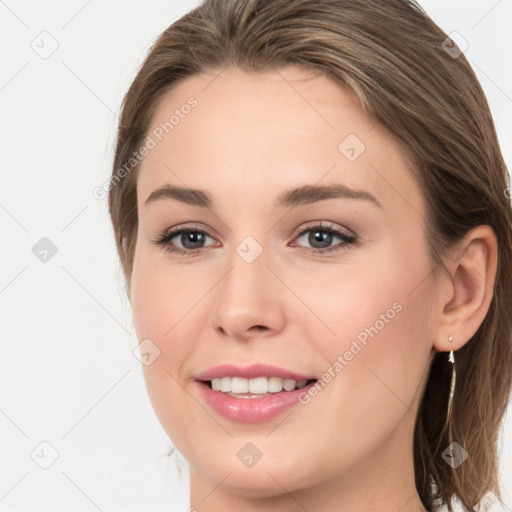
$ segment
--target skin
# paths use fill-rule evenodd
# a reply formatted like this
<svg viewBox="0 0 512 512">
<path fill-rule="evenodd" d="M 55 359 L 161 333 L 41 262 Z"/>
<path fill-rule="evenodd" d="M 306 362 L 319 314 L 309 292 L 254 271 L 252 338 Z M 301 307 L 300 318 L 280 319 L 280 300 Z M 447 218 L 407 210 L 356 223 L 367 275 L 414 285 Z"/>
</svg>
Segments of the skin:
<svg viewBox="0 0 512 512">
<path fill-rule="evenodd" d="M 455 257 L 447 261 L 449 273 L 435 283 L 427 255 L 424 232 L 425 208 L 423 197 L 400 150 L 391 137 L 363 113 L 353 97 L 323 75 L 292 66 L 255 75 L 234 69 L 191 77 L 165 96 L 153 118 L 149 133 L 194 95 L 199 104 L 144 158 L 137 183 L 139 222 L 130 295 L 138 340 L 150 338 L 161 354 L 143 369 L 148 392 L 159 421 L 190 466 L 191 506 L 200 511 L 330 511 L 339 510 L 411 512 L 425 511 L 415 488 L 412 445 L 414 422 L 432 358 L 437 351 L 457 350 L 475 334 L 489 307 L 496 268 L 496 237 L 489 226 L 480 226 L 467 235 Z M 295 406 L 289 414 L 260 424 L 239 424 L 219 416 L 206 405 L 194 376 L 216 364 L 266 362 L 320 378 L 363 330 L 374 324 L 396 302 L 403 307 L 308 404 Z M 340 184 L 373 194 L 383 207 L 365 200 L 334 198 L 292 208 L 274 208 L 273 202 L 282 191 L 306 184 Z M 209 232 L 197 257 L 174 254 L 151 242 L 170 228 L 192 223 Z M 202 208 L 167 198 L 144 204 L 151 192 L 165 183 L 204 190 L 214 198 L 212 208 Z M 358 237 L 358 243 L 348 245 L 335 236 L 323 247 L 306 234 L 298 237 L 298 228 L 316 226 L 319 220 Z M 351 162 L 337 148 L 348 134 L 356 134 L 367 148 Z M 249 264 L 235 250 L 248 235 L 254 238 L 264 251 Z M 236 453 L 249 441 L 263 454 L 251 469 L 241 463 Z M 342 250 L 324 254 L 307 252 L 307 248 L 338 247 Z M 183 249 L 183 237 L 177 236 L 170 243 Z"/>
</svg>

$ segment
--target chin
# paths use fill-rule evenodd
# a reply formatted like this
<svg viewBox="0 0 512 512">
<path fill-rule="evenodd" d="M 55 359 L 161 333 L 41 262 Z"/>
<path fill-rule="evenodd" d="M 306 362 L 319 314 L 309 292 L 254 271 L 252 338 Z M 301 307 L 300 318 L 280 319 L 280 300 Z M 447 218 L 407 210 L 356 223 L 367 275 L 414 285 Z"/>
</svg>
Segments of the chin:
<svg viewBox="0 0 512 512">
<path fill-rule="evenodd" d="M 247 467 L 237 458 L 237 454 L 247 441 L 234 439 L 232 448 L 227 447 L 224 449 L 209 451 L 206 446 L 196 453 L 199 464 L 191 463 L 191 471 L 195 470 L 215 485 L 222 481 L 222 489 L 237 495 L 255 498 L 270 498 L 283 494 L 283 487 L 288 492 L 293 492 L 315 484 L 313 479 L 318 476 L 318 472 L 314 471 L 312 466 L 308 468 L 303 457 L 295 458 L 282 453 L 278 455 L 269 448 L 265 454 L 251 467 Z M 207 460 L 203 459 L 205 453 L 209 453 L 212 457 Z"/>
<path fill-rule="evenodd" d="M 227 492 L 240 496 L 251 498 L 270 498 L 283 495 L 283 487 L 288 492 L 292 492 L 302 488 L 301 484 L 293 475 L 286 472 L 279 468 L 272 467 L 270 468 L 262 464 L 258 470 L 255 468 L 248 469 L 242 468 L 234 468 L 228 469 L 228 465 L 221 471 L 217 466 L 213 471 L 202 474 L 216 485 L 222 481 L 222 489 Z"/>
</svg>

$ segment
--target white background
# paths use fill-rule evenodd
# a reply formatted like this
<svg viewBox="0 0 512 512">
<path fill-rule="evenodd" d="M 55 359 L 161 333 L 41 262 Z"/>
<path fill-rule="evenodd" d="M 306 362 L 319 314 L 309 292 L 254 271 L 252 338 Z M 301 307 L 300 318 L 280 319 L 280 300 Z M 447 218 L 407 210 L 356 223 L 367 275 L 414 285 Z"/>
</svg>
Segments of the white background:
<svg viewBox="0 0 512 512">
<path fill-rule="evenodd" d="M 0 274 L 1 344 L 0 367 L 0 511 L 185 511 L 188 506 L 188 473 L 183 465 L 183 483 L 177 478 L 174 459 L 165 457 L 170 443 L 152 409 L 145 388 L 139 361 L 131 353 L 137 346 L 107 211 L 107 201 L 94 199 L 92 190 L 109 178 L 120 102 L 145 54 L 156 37 L 177 18 L 200 3 L 196 1 L 130 1 L 70 0 L 53 2 L 0 0 L 1 67 L 0 72 L 0 221 L 2 236 Z M 420 3 L 445 32 L 457 31 L 470 43 L 465 53 L 488 95 L 506 162 L 512 169 L 512 0 L 474 1 L 425 0 Z M 509 411 L 503 431 L 501 477 L 505 502 L 495 509 L 512 511 L 512 421 Z M 59 44 L 56 52 L 44 60 L 30 47 L 44 30 Z M 42 237 L 50 238 L 58 252 L 44 264 L 31 251 Z M 50 463 L 53 449 L 59 456 L 47 470 L 35 463 Z"/>
</svg>

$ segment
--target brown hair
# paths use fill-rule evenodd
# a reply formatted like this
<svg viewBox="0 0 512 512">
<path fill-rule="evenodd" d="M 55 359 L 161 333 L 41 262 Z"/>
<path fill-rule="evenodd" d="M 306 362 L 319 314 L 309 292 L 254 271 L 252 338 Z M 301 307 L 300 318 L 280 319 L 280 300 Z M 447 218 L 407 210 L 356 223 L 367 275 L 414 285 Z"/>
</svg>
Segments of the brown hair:
<svg viewBox="0 0 512 512">
<path fill-rule="evenodd" d="M 356 96 L 365 112 L 394 136 L 406 155 L 427 202 L 425 232 L 435 277 L 444 269 L 444 259 L 469 230 L 484 223 L 492 227 L 498 240 L 498 267 L 490 309 L 475 335 L 456 353 L 457 375 L 452 418 L 447 429 L 445 422 L 451 367 L 444 352 L 435 355 L 417 418 L 414 437 L 415 484 L 424 506 L 430 510 L 445 503 L 450 509 L 453 496 L 470 510 L 491 490 L 499 497 L 497 446 L 499 429 L 507 405 L 512 380 L 512 208 L 507 196 L 509 180 L 486 97 L 465 56 L 445 42 L 447 36 L 413 0 L 207 0 L 168 27 L 153 45 L 124 99 L 109 193 L 109 210 L 129 296 L 138 222 L 136 194 L 137 163 L 120 177 L 120 171 L 144 141 L 152 115 L 164 94 L 188 77 L 203 72 L 221 71 L 229 65 L 247 72 L 261 72 L 292 64 L 323 72 Z M 467 451 L 469 457 L 455 469 L 441 457 L 453 439 Z"/>
</svg>

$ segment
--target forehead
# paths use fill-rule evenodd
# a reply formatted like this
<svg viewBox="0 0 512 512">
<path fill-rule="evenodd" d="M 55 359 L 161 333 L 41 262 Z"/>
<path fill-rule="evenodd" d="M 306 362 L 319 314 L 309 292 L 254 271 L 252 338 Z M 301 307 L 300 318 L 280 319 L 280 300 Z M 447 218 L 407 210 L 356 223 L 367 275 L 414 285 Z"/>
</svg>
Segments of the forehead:
<svg viewBox="0 0 512 512">
<path fill-rule="evenodd" d="M 209 190 L 214 198 L 254 196 L 259 192 L 272 203 L 280 191 L 295 186 L 318 183 L 340 183 L 352 188 L 364 189 L 378 197 L 381 203 L 392 206 L 407 197 L 409 202 L 421 203 L 421 197 L 408 169 L 402 152 L 390 135 L 364 113 L 353 95 L 324 75 L 317 72 L 290 66 L 278 70 L 259 73 L 250 73 L 228 68 L 221 72 L 199 74 L 186 79 L 163 97 L 151 121 L 148 136 L 152 138 L 154 146 L 143 159 L 138 178 L 138 200 L 140 206 L 154 189 L 166 183 Z"/>
</svg>

